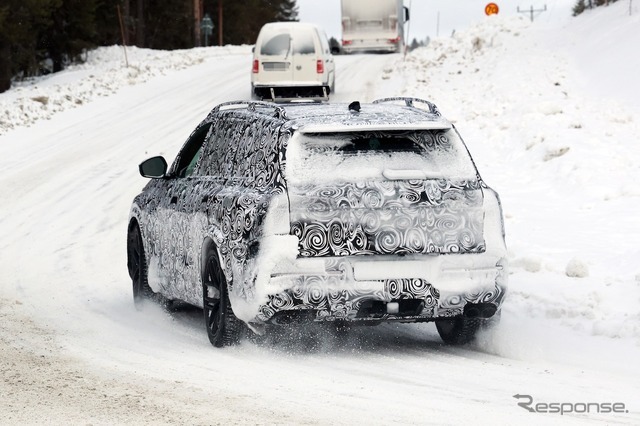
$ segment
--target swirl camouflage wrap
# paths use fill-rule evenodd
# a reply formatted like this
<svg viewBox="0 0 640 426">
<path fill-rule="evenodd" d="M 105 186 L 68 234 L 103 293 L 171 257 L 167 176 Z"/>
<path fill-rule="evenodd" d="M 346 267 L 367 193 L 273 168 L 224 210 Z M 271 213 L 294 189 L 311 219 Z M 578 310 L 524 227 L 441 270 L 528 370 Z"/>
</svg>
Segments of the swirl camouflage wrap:
<svg viewBox="0 0 640 426">
<path fill-rule="evenodd" d="M 301 256 L 339 256 L 367 254 L 448 253 L 479 253 L 485 250 L 482 232 L 482 194 L 478 182 L 455 182 L 442 180 L 345 183 L 338 188 L 313 185 L 290 188 L 289 195 L 291 202 L 291 232 L 299 238 L 299 248 Z"/>
<path fill-rule="evenodd" d="M 204 257 L 213 250 L 218 255 L 235 315 L 248 324 L 279 323 L 293 312 L 306 315 L 311 321 L 423 321 L 460 315 L 467 304 L 492 304 L 499 308 L 506 292 L 506 254 L 499 198 L 480 178 L 466 148 L 453 127 L 432 108 L 426 111 L 408 105 L 369 104 L 356 114 L 345 105 L 315 104 L 280 106 L 264 103 L 240 103 L 217 106 L 194 131 L 164 175 L 152 179 L 132 202 L 129 229 L 139 228 L 147 264 L 148 283 L 155 293 L 203 307 Z M 299 162 L 302 137 L 311 140 L 328 153 L 328 161 Z M 329 150 L 316 135 L 336 134 Z M 361 172 L 365 163 L 371 171 Z"/>
</svg>

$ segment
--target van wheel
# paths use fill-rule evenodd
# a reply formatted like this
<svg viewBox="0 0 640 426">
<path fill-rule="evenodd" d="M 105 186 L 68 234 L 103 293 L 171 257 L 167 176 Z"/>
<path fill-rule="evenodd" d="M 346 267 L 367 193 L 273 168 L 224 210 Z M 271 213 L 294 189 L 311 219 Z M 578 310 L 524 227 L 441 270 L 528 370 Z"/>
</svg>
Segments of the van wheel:
<svg viewBox="0 0 640 426">
<path fill-rule="evenodd" d="M 144 248 L 140 230 L 136 223 L 128 233 L 127 242 L 127 261 L 129 274 L 132 280 L 132 286 L 134 302 L 136 308 L 140 309 L 145 302 L 153 297 L 154 294 L 148 283 L 148 271 Z"/>
<path fill-rule="evenodd" d="M 469 318 L 461 315 L 451 318 L 439 319 L 435 321 L 438 332 L 443 341 L 447 344 L 454 345 L 461 345 L 466 344 L 472 341 L 480 327 L 482 319 L 476 318 Z"/>
<path fill-rule="evenodd" d="M 216 250 L 210 250 L 206 258 L 205 271 L 203 282 L 203 308 L 206 328 L 209 340 L 212 345 L 216 347 L 222 347 L 238 344 L 241 325 L 233 312 L 229 299 L 226 279 L 219 260 Z"/>
</svg>

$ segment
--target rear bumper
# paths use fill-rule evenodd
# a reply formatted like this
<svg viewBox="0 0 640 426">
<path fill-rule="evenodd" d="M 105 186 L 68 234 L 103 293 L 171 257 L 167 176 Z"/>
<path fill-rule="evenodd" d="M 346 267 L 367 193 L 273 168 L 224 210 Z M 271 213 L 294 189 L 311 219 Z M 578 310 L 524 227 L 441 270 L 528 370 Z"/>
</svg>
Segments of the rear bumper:
<svg viewBox="0 0 640 426">
<path fill-rule="evenodd" d="M 384 39 L 378 40 L 353 40 L 351 44 L 343 45 L 342 49 L 346 54 L 353 53 L 378 52 L 386 52 L 391 53 L 400 52 L 402 46 L 398 43 L 391 43 Z"/>
<path fill-rule="evenodd" d="M 322 321 L 374 322 L 391 321 L 413 322 L 428 321 L 444 317 L 451 317 L 463 314 L 466 304 L 493 304 L 498 311 L 505 295 L 507 286 L 507 266 L 505 257 L 484 253 L 477 254 L 394 256 L 361 256 L 303 259 L 297 259 L 295 263 L 273 271 L 266 286 L 267 301 L 261 305 L 254 322 L 261 323 L 317 322 Z"/>
</svg>

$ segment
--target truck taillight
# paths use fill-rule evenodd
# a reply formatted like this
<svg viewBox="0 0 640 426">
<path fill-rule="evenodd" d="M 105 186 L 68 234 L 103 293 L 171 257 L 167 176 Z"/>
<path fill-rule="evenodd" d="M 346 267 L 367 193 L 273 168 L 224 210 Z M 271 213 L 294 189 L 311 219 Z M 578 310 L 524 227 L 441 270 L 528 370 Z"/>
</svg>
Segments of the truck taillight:
<svg viewBox="0 0 640 426">
<path fill-rule="evenodd" d="M 253 62 L 252 72 L 255 73 L 259 73 L 259 60 L 255 59 Z"/>
<path fill-rule="evenodd" d="M 397 44 L 400 42 L 400 37 L 395 37 L 397 38 L 389 39 L 388 41 L 390 42 L 388 43 Z"/>
<path fill-rule="evenodd" d="M 343 47 L 345 45 L 350 45 L 354 42 L 351 40 L 343 40 L 342 43 Z"/>
<path fill-rule="evenodd" d="M 318 74 L 320 74 L 324 73 L 324 65 L 323 60 L 319 59 L 317 61 L 316 70 Z"/>
</svg>

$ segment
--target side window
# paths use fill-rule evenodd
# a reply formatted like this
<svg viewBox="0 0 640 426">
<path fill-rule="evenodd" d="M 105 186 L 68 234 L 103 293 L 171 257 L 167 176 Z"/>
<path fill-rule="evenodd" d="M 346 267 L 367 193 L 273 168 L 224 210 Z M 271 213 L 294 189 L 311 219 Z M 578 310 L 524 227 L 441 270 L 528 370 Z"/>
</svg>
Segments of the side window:
<svg viewBox="0 0 640 426">
<path fill-rule="evenodd" d="M 211 127 L 211 124 L 207 124 L 195 130 L 186 142 L 176 159 L 173 169 L 176 177 L 184 178 L 192 175 L 199 160 L 204 143 Z"/>
<path fill-rule="evenodd" d="M 197 169 L 197 173 L 200 175 L 210 176 L 222 179 L 226 179 L 230 177 L 233 165 L 232 162 L 235 157 L 236 145 L 234 142 L 237 129 L 237 120 L 225 113 L 218 115 L 213 119 L 211 133 L 201 155 L 203 158 Z"/>
<path fill-rule="evenodd" d="M 238 147 L 233 161 L 234 165 L 232 173 L 233 177 L 242 178 L 252 178 L 252 170 L 249 159 L 259 142 L 256 139 L 257 136 L 256 131 L 257 127 L 255 121 L 245 120 L 247 121 L 237 123 L 238 127 L 238 131 L 237 138 L 232 142 Z"/>
<path fill-rule="evenodd" d="M 326 55 L 330 54 L 330 48 L 329 44 L 328 39 L 324 30 L 319 30 L 319 38 L 321 41 L 322 48 Z"/>
<path fill-rule="evenodd" d="M 249 186 L 262 190 L 273 186 L 279 172 L 278 132 L 280 124 L 277 120 L 271 119 L 264 119 L 259 122 L 254 134 L 254 142 L 252 152 L 248 157 L 248 167 L 251 171 Z"/>
</svg>

